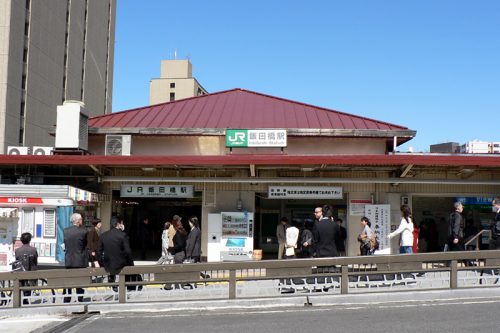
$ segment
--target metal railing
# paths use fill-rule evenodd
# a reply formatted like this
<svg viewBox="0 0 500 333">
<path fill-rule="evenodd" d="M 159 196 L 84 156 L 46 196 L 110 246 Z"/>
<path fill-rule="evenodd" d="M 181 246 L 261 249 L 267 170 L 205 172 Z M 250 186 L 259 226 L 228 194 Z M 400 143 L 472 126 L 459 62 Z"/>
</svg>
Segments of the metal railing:
<svg viewBox="0 0 500 333">
<path fill-rule="evenodd" d="M 491 230 L 487 229 L 483 229 L 475 235 L 468 241 L 464 244 L 465 248 L 473 242 L 475 242 L 475 250 L 478 251 L 480 250 L 480 246 L 479 242 L 480 240 L 480 236 L 481 236 L 486 233 L 491 234 Z"/>
<path fill-rule="evenodd" d="M 300 293 L 319 293 L 340 294 L 413 290 L 447 289 L 500 286 L 500 250 L 490 251 L 475 251 L 430 253 L 403 255 L 381 255 L 369 256 L 236 262 L 131 266 L 123 268 L 115 282 L 109 282 L 104 268 L 62 269 L 0 273 L 0 307 L 47 306 L 62 303 L 73 295 L 72 301 L 80 301 L 84 303 L 117 303 L 163 301 L 194 299 L 229 299 L 253 297 L 278 297 L 296 295 Z M 64 294 L 64 289 L 84 288 L 84 294 Z M 39 283 L 25 283 L 31 280 Z"/>
</svg>

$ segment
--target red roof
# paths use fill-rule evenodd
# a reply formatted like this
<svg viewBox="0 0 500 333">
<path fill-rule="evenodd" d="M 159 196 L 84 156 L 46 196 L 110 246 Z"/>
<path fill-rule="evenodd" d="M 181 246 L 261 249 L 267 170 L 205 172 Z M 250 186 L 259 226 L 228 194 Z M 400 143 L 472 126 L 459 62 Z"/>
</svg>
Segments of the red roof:
<svg viewBox="0 0 500 333">
<path fill-rule="evenodd" d="M 202 129 L 209 128 L 214 129 L 241 128 L 248 129 L 271 128 L 302 129 L 333 129 L 368 130 L 408 130 L 408 128 L 359 116 L 276 97 L 241 89 L 234 89 L 191 98 L 128 110 L 91 118 L 88 125 L 93 128 L 195 128 Z"/>
<path fill-rule="evenodd" d="M 455 166 L 468 167 L 476 166 L 481 167 L 491 167 L 498 168 L 500 164 L 500 155 L 436 155 L 428 154 L 424 155 L 416 154 L 380 155 L 252 155 L 241 155 L 196 156 L 134 156 L 72 155 L 52 155 L 48 156 L 36 155 L 0 155 L 0 165 L 90 165 L 117 166 L 161 166 L 188 165 L 192 166 L 223 165 L 312 165 L 319 164 L 357 166 L 398 166 L 410 164 L 417 166 L 442 166 L 451 167 Z"/>
</svg>

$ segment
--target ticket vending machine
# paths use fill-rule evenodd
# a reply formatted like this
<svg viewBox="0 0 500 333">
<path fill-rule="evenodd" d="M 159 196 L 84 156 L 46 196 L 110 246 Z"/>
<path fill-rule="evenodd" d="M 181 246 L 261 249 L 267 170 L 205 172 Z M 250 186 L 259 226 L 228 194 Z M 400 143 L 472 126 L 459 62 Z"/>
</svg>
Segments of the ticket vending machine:
<svg viewBox="0 0 500 333">
<path fill-rule="evenodd" d="M 221 212 L 220 214 L 208 214 L 208 252 L 207 259 L 209 262 L 220 261 L 237 261 L 252 260 L 253 248 L 253 236 L 254 214 L 249 212 Z"/>
</svg>

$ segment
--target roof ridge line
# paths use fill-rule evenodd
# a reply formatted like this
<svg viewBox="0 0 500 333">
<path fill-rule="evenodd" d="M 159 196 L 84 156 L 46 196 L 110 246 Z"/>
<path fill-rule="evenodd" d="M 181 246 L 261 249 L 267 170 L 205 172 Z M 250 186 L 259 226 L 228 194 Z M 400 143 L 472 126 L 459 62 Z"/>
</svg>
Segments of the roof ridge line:
<svg viewBox="0 0 500 333">
<path fill-rule="evenodd" d="M 216 95 L 233 91 L 242 90 L 239 88 L 234 88 L 232 89 L 224 90 L 206 94 L 204 95 L 190 97 L 173 101 L 171 101 L 144 106 L 131 109 L 118 111 L 109 113 L 109 114 L 100 115 L 89 118 L 90 119 L 97 119 L 108 116 L 125 113 L 129 112 L 138 111 L 142 109 L 145 109 L 154 107 L 167 104 L 173 104 L 179 102 L 183 102 L 189 100 L 212 96 Z"/>
<path fill-rule="evenodd" d="M 236 88 L 232 90 L 238 90 L 263 96 L 291 103 L 310 107 L 327 111 L 331 112 L 335 112 L 344 115 L 349 116 L 353 116 L 362 119 L 373 121 L 379 123 L 397 127 L 405 129 L 409 129 L 403 126 L 383 121 L 377 120 L 372 118 L 361 116 L 354 114 L 327 108 L 307 103 L 296 101 L 289 99 L 275 96 L 258 92 L 253 91 L 240 88 Z"/>
</svg>

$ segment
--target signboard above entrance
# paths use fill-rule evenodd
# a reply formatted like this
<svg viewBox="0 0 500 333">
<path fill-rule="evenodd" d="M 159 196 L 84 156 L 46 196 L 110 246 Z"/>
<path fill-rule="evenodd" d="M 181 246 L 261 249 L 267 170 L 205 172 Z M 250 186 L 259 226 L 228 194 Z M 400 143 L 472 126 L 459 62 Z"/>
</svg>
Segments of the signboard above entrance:
<svg viewBox="0 0 500 333">
<path fill-rule="evenodd" d="M 285 129 L 228 129 L 226 132 L 226 147 L 233 148 L 260 147 L 287 147 L 287 133 Z"/>
<path fill-rule="evenodd" d="M 121 197 L 139 197 L 150 198 L 154 197 L 161 198 L 193 198 L 193 193 L 194 193 L 192 185 L 121 185 L 120 194 Z"/>
<path fill-rule="evenodd" d="M 268 191 L 268 198 L 271 199 L 342 199 L 343 197 L 342 187 L 322 187 L 300 186 L 269 186 Z"/>
</svg>

